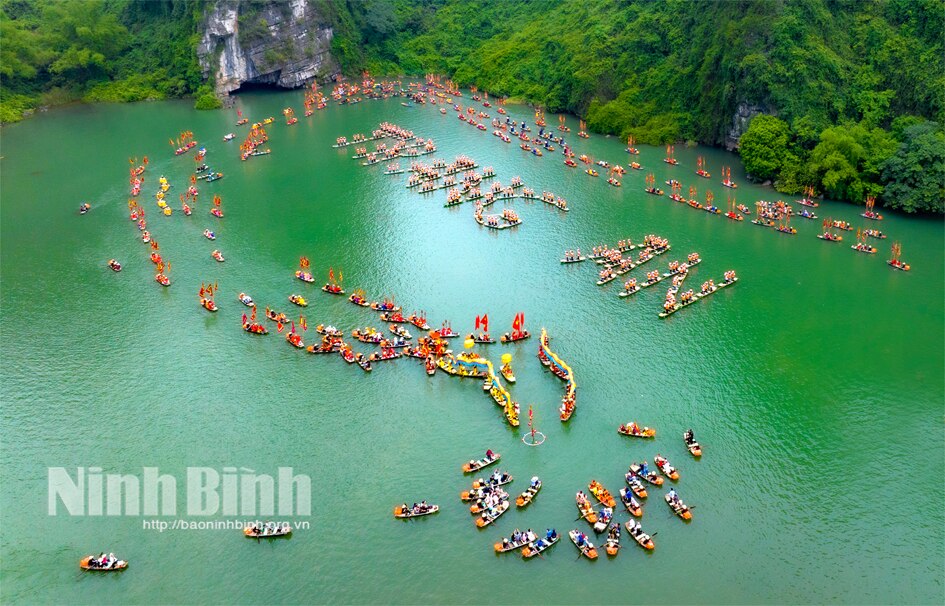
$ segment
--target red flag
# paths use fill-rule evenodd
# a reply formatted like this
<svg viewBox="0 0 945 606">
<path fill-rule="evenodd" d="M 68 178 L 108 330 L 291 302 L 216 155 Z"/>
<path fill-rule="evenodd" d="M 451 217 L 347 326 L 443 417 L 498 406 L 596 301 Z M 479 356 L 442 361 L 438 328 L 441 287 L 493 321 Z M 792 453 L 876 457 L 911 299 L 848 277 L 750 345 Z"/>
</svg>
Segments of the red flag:
<svg viewBox="0 0 945 606">
<path fill-rule="evenodd" d="M 482 317 L 482 320 L 483 330 L 488 333 L 488 316 L 487 314 Z"/>
<path fill-rule="evenodd" d="M 237 112 L 238 113 L 238 117 L 242 118 L 242 113 L 240 109 L 238 109 Z"/>
<path fill-rule="evenodd" d="M 332 281 L 334 280 L 334 275 L 333 268 L 330 268 L 329 273 L 329 280 Z"/>
<path fill-rule="evenodd" d="M 517 330 L 520 328 L 519 317 L 518 315 L 515 315 L 513 319 L 512 326 L 513 330 Z"/>
<path fill-rule="evenodd" d="M 247 317 L 245 313 L 242 316 L 242 323 L 245 324 L 247 323 Z"/>
<path fill-rule="evenodd" d="M 295 328 L 294 321 L 291 322 L 291 327 L 290 332 L 294 334 L 295 332 Z"/>
<path fill-rule="evenodd" d="M 300 324 L 303 330 L 303 331 L 307 331 L 307 322 L 303 315 L 301 318 L 300 316 Z"/>
<path fill-rule="evenodd" d="M 256 307 L 254 306 L 251 313 L 251 320 L 255 322 L 256 318 Z"/>
<path fill-rule="evenodd" d="M 202 283 L 199 293 L 201 297 L 203 297 L 205 293 L 205 289 L 203 284 Z"/>
<path fill-rule="evenodd" d="M 283 331 L 284 327 L 284 325 L 280 322 L 278 323 L 277 324 L 277 332 L 280 333 Z"/>
<path fill-rule="evenodd" d="M 480 316 L 477 315 L 475 321 L 475 329 L 477 330 L 479 329 L 481 324 L 481 320 Z"/>
</svg>

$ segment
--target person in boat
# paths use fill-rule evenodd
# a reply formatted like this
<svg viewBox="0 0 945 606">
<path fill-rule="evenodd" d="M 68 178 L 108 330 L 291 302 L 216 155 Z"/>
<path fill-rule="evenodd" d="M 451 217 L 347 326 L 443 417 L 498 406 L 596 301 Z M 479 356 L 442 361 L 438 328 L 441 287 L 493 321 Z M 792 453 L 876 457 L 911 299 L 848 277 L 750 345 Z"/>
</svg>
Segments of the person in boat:
<svg viewBox="0 0 945 606">
<path fill-rule="evenodd" d="M 576 538 L 576 542 L 579 547 L 583 547 L 586 543 L 586 535 L 583 533 L 579 533 Z"/>
<path fill-rule="evenodd" d="M 486 454 L 486 458 L 489 460 L 493 459 L 495 456 L 495 455 L 491 449 L 487 449 Z"/>
<path fill-rule="evenodd" d="M 694 442 L 694 435 L 692 429 L 687 429 L 684 435 L 684 439 L 687 444 L 690 444 Z"/>
<path fill-rule="evenodd" d="M 643 477 L 648 475 L 648 471 L 647 462 L 644 460 L 641 464 L 640 469 L 640 473 Z"/>
<path fill-rule="evenodd" d="M 553 529 L 547 529 L 546 533 L 546 537 L 549 541 L 554 540 L 557 536 L 557 532 Z"/>
<path fill-rule="evenodd" d="M 671 488 L 669 492 L 668 491 L 667 496 L 672 503 L 677 503 L 679 502 L 679 498 L 674 488 Z"/>
<path fill-rule="evenodd" d="M 539 482 L 539 480 L 538 476 L 534 476 L 531 480 L 530 485 L 533 488 L 538 486 Z"/>
</svg>

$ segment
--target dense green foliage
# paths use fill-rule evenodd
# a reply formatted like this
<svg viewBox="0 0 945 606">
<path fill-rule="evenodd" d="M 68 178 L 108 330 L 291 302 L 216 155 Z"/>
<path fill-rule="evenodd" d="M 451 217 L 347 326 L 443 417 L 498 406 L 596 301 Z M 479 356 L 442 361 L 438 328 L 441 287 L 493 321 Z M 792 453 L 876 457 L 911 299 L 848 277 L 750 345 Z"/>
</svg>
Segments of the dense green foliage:
<svg viewBox="0 0 945 606">
<path fill-rule="evenodd" d="M 853 2 L 834 0 L 708 0 L 704 1 L 572 0 L 309 0 L 310 6 L 334 31 L 332 53 L 346 73 L 384 75 L 438 73 L 502 96 L 584 116 L 592 130 L 655 144 L 684 140 L 713 145 L 732 143 L 733 117 L 739 109 L 758 115 L 740 140 L 742 157 L 753 179 L 772 180 L 780 191 L 794 193 L 808 184 L 833 197 L 860 203 L 868 192 L 911 211 L 942 207 L 928 202 L 928 190 L 896 168 L 881 169 L 888 160 L 940 157 L 941 127 L 927 126 L 924 135 L 907 135 L 914 126 L 931 120 L 945 125 L 945 13 L 941 0 L 884 0 Z M 200 109 L 218 105 L 202 81 L 195 54 L 201 20 L 211 0 L 0 0 L 0 98 L 3 122 L 17 118 L 30 106 L 74 100 L 119 101 L 194 95 Z M 244 43 L 264 37 L 269 29 L 260 9 L 276 0 L 239 0 L 239 40 Z M 276 65 L 294 49 L 270 48 L 263 62 Z M 895 195 L 883 192 L 886 184 L 896 182 Z"/>
<path fill-rule="evenodd" d="M 902 208 L 910 212 L 919 211 L 945 212 L 945 132 L 935 123 L 926 122 L 906 128 L 903 134 L 903 140 L 898 149 L 881 167 L 882 177 L 886 184 L 885 198 L 895 202 L 895 206 Z"/>
<path fill-rule="evenodd" d="M 0 10 L 0 120 L 7 122 L 20 119 L 25 111 L 38 106 L 78 100 L 97 101 L 132 101 L 179 96 L 192 93 L 201 85 L 201 75 L 197 65 L 195 51 L 197 26 L 202 15 L 203 3 L 190 0 L 150 0 L 146 2 L 126 0 L 1 0 Z"/>
<path fill-rule="evenodd" d="M 760 114 L 752 120 L 748 129 L 740 140 L 740 149 L 746 170 L 752 175 L 760 179 L 773 179 L 779 174 L 788 156 L 789 128 L 787 123 L 776 117 Z"/>
<path fill-rule="evenodd" d="M 558 0 L 490 2 L 483 0 L 351 0 L 347 3 L 356 26 L 337 31 L 335 43 L 349 72 L 367 69 L 376 74 L 437 72 L 449 75 L 460 85 L 474 84 L 492 93 L 586 116 L 590 129 L 655 144 L 687 139 L 710 144 L 726 143 L 737 107 L 744 105 L 778 117 L 754 121 L 740 148 L 752 177 L 773 180 L 780 190 L 793 193 L 810 184 L 829 195 L 861 203 L 866 192 L 878 194 L 885 203 L 897 205 L 898 197 L 885 196 L 879 167 L 891 154 L 904 129 L 893 127 L 897 117 L 912 115 L 942 123 L 945 118 L 945 11 L 940 0 L 896 0 L 850 3 L 819 0 L 776 2 L 770 0 L 637 2 L 613 0 Z"/>
</svg>

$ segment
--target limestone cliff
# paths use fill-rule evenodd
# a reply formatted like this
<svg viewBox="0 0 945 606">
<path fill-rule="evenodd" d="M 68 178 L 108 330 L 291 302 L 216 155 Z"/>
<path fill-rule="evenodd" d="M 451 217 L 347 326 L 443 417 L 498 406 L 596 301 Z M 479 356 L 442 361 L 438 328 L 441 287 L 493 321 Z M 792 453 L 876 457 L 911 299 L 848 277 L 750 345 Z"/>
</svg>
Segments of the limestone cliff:
<svg viewBox="0 0 945 606">
<path fill-rule="evenodd" d="M 732 127 L 729 132 L 724 143 L 727 150 L 732 151 L 738 149 L 740 138 L 747 130 L 752 118 L 760 113 L 772 113 L 761 106 L 743 102 L 739 104 L 733 117 L 732 122 Z"/>
<path fill-rule="evenodd" d="M 242 0 L 219 0 L 208 9 L 203 27 L 202 36 L 197 48 L 197 55 L 205 78 L 214 77 L 217 94 L 224 95 L 238 89 L 243 83 L 272 85 L 287 88 L 298 88 L 317 78 L 326 76 L 335 71 L 336 67 L 329 53 L 333 30 L 308 0 L 296 0 L 265 2 Z"/>
</svg>

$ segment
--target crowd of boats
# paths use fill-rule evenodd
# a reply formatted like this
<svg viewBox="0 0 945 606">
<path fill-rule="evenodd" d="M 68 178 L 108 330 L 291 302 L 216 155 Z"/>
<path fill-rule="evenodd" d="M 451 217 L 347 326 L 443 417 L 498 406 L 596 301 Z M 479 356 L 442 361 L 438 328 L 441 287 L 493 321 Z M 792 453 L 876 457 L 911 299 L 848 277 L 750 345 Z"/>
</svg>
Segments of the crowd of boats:
<svg viewBox="0 0 945 606">
<path fill-rule="evenodd" d="M 572 264 L 592 260 L 603 268 L 598 272 L 597 286 L 602 286 L 639 267 L 671 249 L 669 241 L 653 233 L 645 236 L 640 244 L 634 244 L 630 238 L 619 240 L 615 246 L 605 245 L 593 246 L 589 255 L 582 254 L 580 248 L 567 250 L 559 262 L 563 264 Z M 717 284 L 712 280 L 704 282 L 699 292 L 695 293 L 691 289 L 679 294 L 679 290 L 692 268 L 703 261 L 697 252 L 688 254 L 685 262 L 671 261 L 664 272 L 654 269 L 646 273 L 645 278 L 642 282 L 635 278 L 627 279 L 617 297 L 626 298 L 667 278 L 671 278 L 671 285 L 667 292 L 660 318 L 664 318 L 736 282 L 737 278 L 733 270 L 726 271 L 721 282 Z M 636 257 L 624 255 L 638 249 Z"/>
<path fill-rule="evenodd" d="M 646 459 L 631 463 L 623 475 L 625 485 L 619 489 L 619 503 L 630 516 L 624 523 L 618 521 L 618 498 L 597 479 L 592 479 L 586 487 L 589 495 L 582 490 L 576 492 L 575 501 L 579 516 L 575 521 L 584 520 L 590 527 L 588 533 L 576 527 L 567 533 L 579 553 L 578 558 L 597 559 L 599 555 L 594 543 L 599 538 L 606 554 L 611 557 L 617 556 L 622 546 L 623 530 L 640 547 L 648 552 L 655 549 L 654 537 L 658 534 L 645 532 L 640 521 L 644 513 L 643 505 L 650 495 L 648 491 L 663 487 L 667 481 L 674 484 L 662 497 L 673 515 L 687 522 L 693 519 L 693 507 L 682 500 L 675 487 L 681 476 L 678 469 L 662 454 L 658 453 L 653 458 L 653 468 Z M 496 469 L 490 474 L 474 480 L 470 489 L 461 491 L 459 499 L 470 504 L 469 511 L 475 518 L 475 526 L 480 529 L 488 526 L 512 509 L 510 492 L 503 487 L 514 481 L 512 474 Z M 496 553 L 518 552 L 526 559 L 538 556 L 557 543 L 560 534 L 553 526 L 540 533 L 528 528 L 523 531 L 517 528 L 494 543 L 493 548 Z M 407 520 L 440 512 L 440 507 L 422 500 L 409 505 L 405 502 L 393 508 L 393 517 Z M 462 464 L 461 469 L 464 474 L 474 474 L 500 461 L 501 455 L 488 448 L 483 457 Z M 533 476 L 525 489 L 515 500 L 517 509 L 524 509 L 535 500 L 543 485 L 539 476 Z M 656 438 L 656 430 L 631 422 L 619 425 L 618 432 L 627 436 L 648 439 Z M 702 446 L 696 441 L 692 428 L 683 433 L 683 443 L 694 458 L 702 457 Z"/>
</svg>

